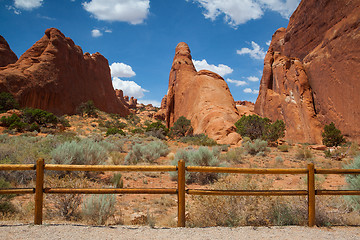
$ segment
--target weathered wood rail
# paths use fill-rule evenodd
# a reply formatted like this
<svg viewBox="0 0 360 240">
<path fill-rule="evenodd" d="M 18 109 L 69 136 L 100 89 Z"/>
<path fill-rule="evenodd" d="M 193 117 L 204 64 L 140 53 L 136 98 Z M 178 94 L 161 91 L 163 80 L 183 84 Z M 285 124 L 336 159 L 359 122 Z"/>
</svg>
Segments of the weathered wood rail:
<svg viewBox="0 0 360 240">
<path fill-rule="evenodd" d="M 177 166 L 147 166 L 103 165 L 67 165 L 45 164 L 43 159 L 39 159 L 36 164 L 0 164 L 0 171 L 13 171 L 36 170 L 36 179 L 35 188 L 0 189 L 0 194 L 35 194 L 35 203 L 34 224 L 41 225 L 43 220 L 43 195 L 46 194 L 173 194 L 178 196 L 178 227 L 185 227 L 185 195 L 216 195 L 239 196 L 307 196 L 308 208 L 308 226 L 315 226 L 315 195 L 360 195 L 360 190 L 315 190 L 315 174 L 360 174 L 360 169 L 315 169 L 313 164 L 308 164 L 307 168 L 297 169 L 263 169 L 241 168 L 186 166 L 183 160 L 179 161 Z M 163 172 L 178 171 L 177 188 L 136 188 L 88 189 L 50 188 L 44 188 L 44 178 L 45 170 L 70 171 L 130 171 Z M 223 190 L 189 189 L 185 187 L 185 175 L 186 171 L 191 172 L 216 173 L 257 174 L 307 174 L 307 190 Z"/>
</svg>

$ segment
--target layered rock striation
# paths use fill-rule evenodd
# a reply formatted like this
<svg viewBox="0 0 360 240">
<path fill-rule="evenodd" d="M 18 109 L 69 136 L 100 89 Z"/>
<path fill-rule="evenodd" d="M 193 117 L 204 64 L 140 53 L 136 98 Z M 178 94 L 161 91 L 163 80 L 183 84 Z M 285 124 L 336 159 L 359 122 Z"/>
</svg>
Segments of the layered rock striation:
<svg viewBox="0 0 360 240">
<path fill-rule="evenodd" d="M 171 127 L 180 116 L 183 116 L 190 120 L 195 134 L 204 133 L 221 144 L 237 144 L 241 139 L 240 135 L 235 132 L 236 130 L 234 124 L 239 118 L 239 114 L 236 108 L 234 100 L 225 81 L 222 77 L 215 73 L 205 70 L 197 72 L 193 64 L 189 46 L 185 43 L 181 42 L 176 46 L 175 55 L 169 77 L 169 86 L 166 98 L 163 102 L 166 106 L 166 118 L 167 126 Z"/>
<path fill-rule="evenodd" d="M 116 95 L 112 85 L 109 65 L 107 59 L 99 53 L 91 54 L 87 53 L 83 54 L 82 49 L 74 43 L 71 39 L 66 37 L 57 29 L 52 28 L 45 31 L 45 35 L 28 50 L 13 64 L 0 68 L 0 91 L 4 91 L 12 93 L 18 100 L 22 107 L 27 107 L 38 108 L 52 112 L 58 115 L 69 114 L 75 114 L 77 108 L 81 103 L 92 100 L 97 108 L 103 111 L 111 113 L 115 113 L 125 116 L 130 112 L 119 100 Z"/>
<path fill-rule="evenodd" d="M 255 105 L 255 112 L 262 116 L 266 116 L 273 120 L 283 119 L 287 126 L 286 138 L 301 142 L 321 143 L 321 133 L 324 124 L 334 123 L 348 139 L 360 141 L 360 125 L 356 123 L 360 117 L 360 43 L 360 1 L 356 0 L 343 1 L 339 0 L 303 0 L 291 17 L 287 28 L 281 28 L 274 34 L 268 51 L 264 60 L 264 66 L 259 95 Z"/>
</svg>

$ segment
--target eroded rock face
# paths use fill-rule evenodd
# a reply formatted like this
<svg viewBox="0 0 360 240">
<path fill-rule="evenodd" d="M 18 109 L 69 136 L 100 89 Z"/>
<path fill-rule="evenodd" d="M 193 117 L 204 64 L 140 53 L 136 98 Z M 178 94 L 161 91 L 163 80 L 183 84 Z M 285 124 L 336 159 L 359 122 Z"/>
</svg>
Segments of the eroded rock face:
<svg viewBox="0 0 360 240">
<path fill-rule="evenodd" d="M 103 57 L 100 53 L 91 54 L 87 53 L 83 54 L 82 49 L 74 43 L 71 39 L 66 37 L 57 29 L 53 28 L 45 30 L 45 35 L 20 57 L 17 62 L 6 67 L 0 68 L 0 91 L 6 91 L 12 93 L 18 100 L 22 107 L 40 108 L 54 113 L 58 115 L 76 113 L 76 109 L 80 104 L 89 100 L 93 101 L 96 107 L 103 111 L 111 113 L 117 113 L 125 117 L 129 111 L 118 99 L 112 86 L 110 71 L 107 59 Z"/>
<path fill-rule="evenodd" d="M 360 117 L 360 43 L 360 1 L 356 0 L 349 1 L 333 0 L 303 0 L 290 19 L 287 29 L 279 29 L 274 35 L 264 62 L 264 67 L 259 96 L 256 102 L 255 111 L 259 114 L 273 119 L 284 119 L 287 126 L 287 138 L 297 141 L 319 143 L 321 142 L 321 132 L 324 124 L 334 123 L 348 139 L 360 141 L 360 126 L 357 121 Z"/>
<path fill-rule="evenodd" d="M 237 144 L 241 139 L 240 135 L 236 133 L 234 124 L 239 118 L 239 114 L 237 110 L 232 96 L 226 83 L 222 77 L 215 73 L 205 70 L 197 72 L 192 62 L 189 46 L 183 42 L 178 44 L 175 51 L 175 55 L 169 77 L 169 87 L 166 102 L 166 118 L 167 126 L 170 128 L 181 115 L 191 120 L 192 126 L 194 130 L 194 134 L 204 133 L 221 144 Z"/>
<path fill-rule="evenodd" d="M 9 64 L 15 63 L 18 59 L 15 53 L 11 50 L 9 45 L 5 39 L 0 34 L 0 67 L 3 67 L 8 65 Z"/>
</svg>

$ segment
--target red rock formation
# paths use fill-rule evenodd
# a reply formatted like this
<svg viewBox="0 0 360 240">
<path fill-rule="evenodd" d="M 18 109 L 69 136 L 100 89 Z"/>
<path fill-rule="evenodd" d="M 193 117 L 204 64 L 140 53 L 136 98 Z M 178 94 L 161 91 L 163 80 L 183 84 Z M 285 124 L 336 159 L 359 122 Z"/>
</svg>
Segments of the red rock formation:
<svg viewBox="0 0 360 240">
<path fill-rule="evenodd" d="M 255 114 L 254 109 L 254 103 L 247 101 L 235 101 L 236 107 L 241 116 L 246 115 L 251 115 Z"/>
<path fill-rule="evenodd" d="M 167 126 L 171 127 L 176 120 L 181 116 L 183 116 L 190 120 L 195 134 L 205 133 L 211 138 L 222 144 L 237 144 L 241 138 L 235 131 L 234 123 L 240 118 L 238 113 L 232 96 L 226 83 L 221 76 L 215 73 L 205 70 L 197 72 L 193 64 L 188 45 L 185 43 L 179 43 L 176 48 L 175 55 L 169 77 L 169 86 L 166 103 L 167 107 L 166 116 Z"/>
<path fill-rule="evenodd" d="M 112 86 L 110 71 L 107 59 L 99 53 L 91 54 L 87 53 L 83 54 L 82 49 L 73 42 L 70 38 L 66 38 L 59 30 L 52 28 L 45 31 L 45 35 L 20 57 L 16 63 L 0 69 L 0 91 L 7 91 L 13 94 L 19 101 L 21 107 L 30 107 L 43 109 L 54 113 L 58 115 L 67 114 L 74 114 L 77 108 L 81 103 L 89 100 L 93 101 L 96 107 L 106 112 L 117 113 L 126 116 L 129 112 L 127 108 L 119 101 Z"/>
<path fill-rule="evenodd" d="M 158 110 L 154 115 L 154 117 L 157 121 L 158 120 L 164 121 L 166 118 L 166 111 L 167 105 L 166 103 L 167 99 L 167 95 L 165 95 L 162 99 L 161 103 L 160 110 Z"/>
<path fill-rule="evenodd" d="M 360 118 L 360 83 L 359 79 L 360 73 L 360 1 L 356 0 L 343 1 L 339 0 L 303 0 L 290 19 L 287 29 L 279 29 L 274 35 L 264 62 L 264 67 L 259 96 L 256 102 L 255 111 L 261 115 L 274 119 L 284 119 L 287 125 L 287 137 L 296 141 L 321 142 L 321 132 L 323 125 L 332 122 L 351 140 L 360 141 L 360 126 L 357 122 Z"/>
<path fill-rule="evenodd" d="M 11 50 L 9 45 L 5 39 L 0 35 L 0 67 L 3 67 L 8 65 L 9 64 L 15 63 L 18 59 L 14 52 Z"/>
<path fill-rule="evenodd" d="M 131 97 L 128 103 L 129 104 L 129 108 L 136 109 L 137 107 L 137 99 L 136 99 L 133 97 Z"/>
</svg>

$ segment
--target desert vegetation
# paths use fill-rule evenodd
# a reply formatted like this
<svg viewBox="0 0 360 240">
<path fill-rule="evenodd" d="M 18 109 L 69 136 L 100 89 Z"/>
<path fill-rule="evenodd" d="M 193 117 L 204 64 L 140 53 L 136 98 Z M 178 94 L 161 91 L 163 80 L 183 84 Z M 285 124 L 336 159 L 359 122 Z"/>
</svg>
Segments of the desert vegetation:
<svg viewBox="0 0 360 240">
<path fill-rule="evenodd" d="M 20 114 L 11 115 L 3 118 L 0 139 L 0 162 L 5 164 L 28 163 L 34 164 L 38 158 L 44 158 L 46 163 L 64 164 L 129 165 L 177 165 L 177 160 L 184 159 L 186 166 L 222 166 L 252 168 L 302 168 L 312 161 L 319 168 L 359 168 L 359 146 L 355 143 L 347 143 L 325 151 L 311 149 L 309 144 L 282 143 L 273 145 L 283 134 L 283 124 L 278 121 L 272 124 L 267 120 L 252 116 L 238 121 L 237 128 L 243 135 L 242 144 L 237 146 L 219 145 L 205 134 L 193 135 L 190 120 L 181 117 L 171 129 L 166 128 L 164 122 L 138 116 L 133 114 L 125 118 L 112 114 L 107 114 L 95 109 L 96 115 L 91 114 L 91 104 L 85 105 L 87 110 L 77 115 L 58 117 L 41 110 L 31 109 L 22 109 Z M 46 221 L 74 221 L 97 225 L 110 224 L 136 224 L 154 226 L 176 226 L 177 206 L 175 195 L 118 195 L 46 194 L 44 208 Z M 306 202 L 304 197 L 243 197 L 221 196 L 189 196 L 187 202 L 187 227 L 217 226 L 272 225 L 306 225 Z M 49 171 L 46 176 L 45 187 L 78 188 L 145 188 L 176 187 L 177 172 L 168 173 L 106 172 L 71 172 Z M 290 175 L 268 176 L 186 172 L 186 185 L 205 189 L 241 189 L 245 190 L 270 189 L 306 189 L 306 176 Z M 324 226 L 342 224 L 358 224 L 359 202 L 357 197 L 340 197 L 317 197 L 317 225 Z M 0 214 L 4 220 L 19 219 L 31 222 L 33 217 L 34 202 L 31 195 L 2 195 L 0 199 Z M 33 171 L 0 171 L 0 188 L 15 187 L 32 187 L 35 175 Z M 336 189 L 358 189 L 358 176 L 317 176 L 317 187 Z M 13 118 L 28 125 L 22 129 L 4 124 Z M 251 121 L 255 122 L 254 128 L 243 127 Z M 38 125 L 40 129 L 31 130 L 29 126 L 34 123 Z M 333 157 L 339 153 L 344 155 L 340 161 Z"/>
</svg>

